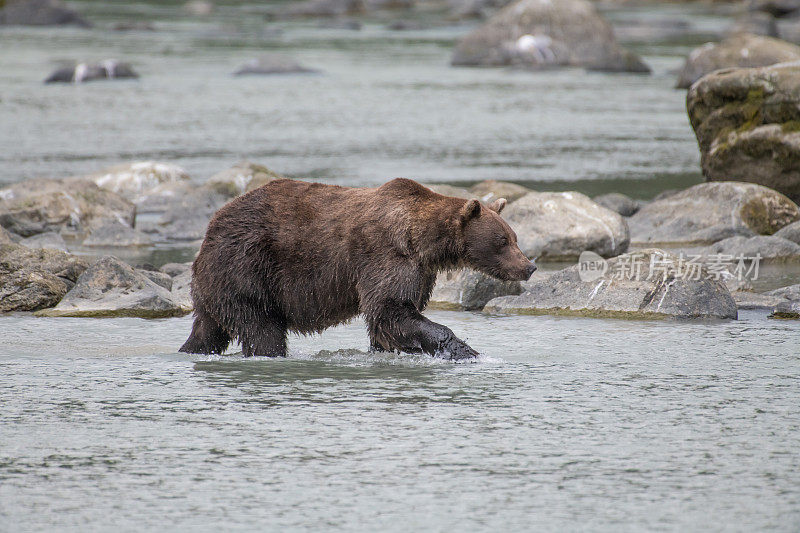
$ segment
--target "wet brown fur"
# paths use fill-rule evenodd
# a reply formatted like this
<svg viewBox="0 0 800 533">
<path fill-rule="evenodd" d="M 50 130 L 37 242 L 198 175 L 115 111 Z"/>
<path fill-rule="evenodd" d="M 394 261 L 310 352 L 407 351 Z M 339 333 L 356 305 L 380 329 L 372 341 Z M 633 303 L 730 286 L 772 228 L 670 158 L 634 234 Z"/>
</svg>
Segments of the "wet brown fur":
<svg viewBox="0 0 800 533">
<path fill-rule="evenodd" d="M 240 196 L 219 210 L 210 222 L 204 242 L 193 266 L 192 294 L 195 310 L 193 332 L 180 351 L 195 353 L 223 353 L 232 339 L 239 339 L 245 355 L 285 356 L 287 331 L 308 334 L 345 322 L 360 314 L 367 320 L 372 349 L 436 353 L 459 359 L 476 353 L 444 326 L 432 322 L 420 314 L 428 303 L 438 271 L 466 265 L 502 279 L 528 279 L 534 268 L 516 245 L 516 235 L 497 213 L 506 203 L 502 199 L 489 208 L 477 202 L 440 195 L 409 179 L 395 179 L 378 188 L 350 188 L 282 179 Z"/>
</svg>

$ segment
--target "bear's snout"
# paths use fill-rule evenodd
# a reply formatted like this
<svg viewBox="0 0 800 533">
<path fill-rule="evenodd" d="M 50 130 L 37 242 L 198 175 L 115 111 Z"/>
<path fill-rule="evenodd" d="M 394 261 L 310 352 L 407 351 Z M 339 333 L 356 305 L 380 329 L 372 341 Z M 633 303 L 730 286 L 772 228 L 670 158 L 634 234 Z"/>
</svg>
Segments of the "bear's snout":
<svg viewBox="0 0 800 533">
<path fill-rule="evenodd" d="M 527 274 L 525 280 L 528 280 L 537 269 L 537 267 L 533 261 L 532 261 L 528 264 L 526 274 Z"/>
</svg>

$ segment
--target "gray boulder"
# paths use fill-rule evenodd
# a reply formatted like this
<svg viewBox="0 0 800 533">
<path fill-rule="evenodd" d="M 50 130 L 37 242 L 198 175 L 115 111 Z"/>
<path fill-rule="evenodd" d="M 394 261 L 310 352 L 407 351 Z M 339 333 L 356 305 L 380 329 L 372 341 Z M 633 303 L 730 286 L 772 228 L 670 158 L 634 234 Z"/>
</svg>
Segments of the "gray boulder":
<svg viewBox="0 0 800 533">
<path fill-rule="evenodd" d="M 234 72 L 234 76 L 251 75 L 295 74 L 317 73 L 318 71 L 303 66 L 293 59 L 289 57 L 279 54 L 265 54 L 257 58 L 250 60 Z"/>
<path fill-rule="evenodd" d="M 796 300 L 800 301 L 800 284 L 796 284 L 770 291 L 765 294 L 790 300 Z"/>
<path fill-rule="evenodd" d="M 226 198 L 233 198 L 262 186 L 277 179 L 283 179 L 283 176 L 260 164 L 247 161 L 240 161 L 230 168 L 214 175 L 205 182 L 204 187 Z"/>
<path fill-rule="evenodd" d="M 83 259 L 59 251 L 48 249 L 32 249 L 16 244 L 0 244 L 0 312 L 21 311 L 33 311 L 56 305 L 72 286 L 88 265 Z"/>
<path fill-rule="evenodd" d="M 173 301 L 174 301 L 187 313 L 193 311 L 193 301 L 191 295 L 191 284 L 192 274 L 191 269 L 174 277 L 171 292 Z"/>
<path fill-rule="evenodd" d="M 36 26 L 59 25 L 72 25 L 87 28 L 92 25 L 73 10 L 68 8 L 60 0 L 5 0 L 0 2 L 0 25 L 25 25 Z"/>
<path fill-rule="evenodd" d="M 769 318 L 780 319 L 800 320 L 800 301 L 785 301 L 778 304 Z"/>
<path fill-rule="evenodd" d="M 60 234 L 53 232 L 46 232 L 20 240 L 18 244 L 31 248 L 44 248 L 58 250 L 65 252 L 69 252 L 66 243 Z"/>
<path fill-rule="evenodd" d="M 191 186 L 190 177 L 184 169 L 176 165 L 152 161 L 142 161 L 128 164 L 117 165 L 82 178 L 90 180 L 100 187 L 114 192 L 137 204 L 152 196 L 158 196 L 164 193 L 158 188 L 176 184 Z"/>
<path fill-rule="evenodd" d="M 630 240 L 628 227 L 624 219 L 617 213 L 598 205 L 585 195 L 575 192 L 551 193 L 530 192 L 510 205 L 503 210 L 503 216 L 517 234 L 519 246 L 528 257 L 552 260 L 574 260 L 584 251 L 593 251 L 605 257 L 618 255 L 626 251 Z"/>
<path fill-rule="evenodd" d="M 628 220 L 632 243 L 648 243 L 709 244 L 735 235 L 752 236 L 759 234 L 771 234 L 799 218 L 800 211 L 793 202 L 780 193 L 755 184 L 734 182 L 714 182 L 700 184 L 645 205 Z"/>
<path fill-rule="evenodd" d="M 499 296 L 520 294 L 522 290 L 521 282 L 515 281 L 501 281 L 469 269 L 439 273 L 428 307 L 435 309 L 460 310 L 480 310 L 489 301 Z"/>
<path fill-rule="evenodd" d="M 45 83 L 81 83 L 92 81 L 110 79 L 134 79 L 139 77 L 130 64 L 111 59 L 96 63 L 79 63 L 58 68 L 49 77 L 45 79 Z"/>
<path fill-rule="evenodd" d="M 142 220 L 138 225 L 138 229 L 149 236 L 153 242 L 171 243 L 178 242 L 198 241 L 204 238 L 208 223 L 215 212 L 225 203 L 227 199 L 218 194 L 207 189 L 201 188 L 190 192 L 174 201 L 160 217 L 154 220 Z"/>
<path fill-rule="evenodd" d="M 141 272 L 114 257 L 105 256 L 89 267 L 78 279 L 75 285 L 54 308 L 38 311 L 37 316 L 94 317 L 123 317 L 159 318 L 184 315 L 185 311 L 173 300 L 170 291 L 154 282 Z"/>
<path fill-rule="evenodd" d="M 757 310 L 772 310 L 779 304 L 787 300 L 782 298 L 765 294 L 761 294 L 745 291 L 737 291 L 731 293 L 736 303 L 738 309 Z"/>
<path fill-rule="evenodd" d="M 517 200 L 533 190 L 526 187 L 510 182 L 491 180 L 485 180 L 470 187 L 469 192 L 476 198 L 488 205 L 500 198 L 505 198 L 509 204 Z"/>
<path fill-rule="evenodd" d="M 153 243 L 149 236 L 116 220 L 110 220 L 93 229 L 85 240 L 83 241 L 83 245 L 89 247 L 125 247 L 146 246 Z"/>
<path fill-rule="evenodd" d="M 738 33 L 718 43 L 707 43 L 695 49 L 689 54 L 679 75 L 676 88 L 687 88 L 702 77 L 714 71 L 725 68 L 740 67 L 761 67 L 783 62 L 800 60 L 800 47 L 776 38 L 746 33 Z"/>
<path fill-rule="evenodd" d="M 620 193 L 607 193 L 593 198 L 593 201 L 599 205 L 617 213 L 625 217 L 631 216 L 637 212 L 641 206 L 640 202 Z"/>
<path fill-rule="evenodd" d="M 738 236 L 727 238 L 708 247 L 706 255 L 719 254 L 736 257 L 742 256 L 748 258 L 760 256 L 762 261 L 800 261 L 800 245 L 779 237 L 758 235 L 751 237 Z"/>
<path fill-rule="evenodd" d="M 707 75 L 693 85 L 687 95 L 687 109 L 700 149 L 703 174 L 708 181 L 742 181 L 760 184 L 782 193 L 796 202 L 800 201 L 800 61 L 757 68 L 724 69 Z"/>
<path fill-rule="evenodd" d="M 108 219 L 117 220 L 124 224 L 133 225 L 135 214 L 135 205 L 113 192 L 100 188 L 91 181 L 79 179 L 63 179 L 61 180 L 28 180 L 0 189 L 0 225 L 21 236 L 26 237 L 50 231 L 73 236 L 85 233 Z"/>
<path fill-rule="evenodd" d="M 189 262 L 187 263 L 168 263 L 161 266 L 160 270 L 165 273 L 174 278 L 191 270 L 192 264 L 193 263 Z"/>
<path fill-rule="evenodd" d="M 616 41 L 611 25 L 599 14 L 591 3 L 585 0 L 562 0 L 555 2 L 548 0 L 518 0 L 499 11 L 483 25 L 466 36 L 457 43 L 452 59 L 452 65 L 489 67 L 510 66 L 529 68 L 541 68 L 559 66 L 575 66 L 604 71 L 646 73 L 651 71 L 638 56 L 622 48 Z"/>
<path fill-rule="evenodd" d="M 797 244 L 800 244 L 800 221 L 796 221 L 784 227 L 777 231 L 774 235 L 791 241 Z"/>
<path fill-rule="evenodd" d="M 545 314 L 598 317 L 643 318 L 675 317 L 682 318 L 737 318 L 737 306 L 723 281 L 713 279 L 704 269 L 696 276 L 678 268 L 679 258 L 661 250 L 649 249 L 622 255 L 608 260 L 605 271 L 581 271 L 581 264 L 559 271 L 537 283 L 528 283 L 526 292 L 516 296 L 504 296 L 491 301 L 483 308 L 486 313 Z"/>
<path fill-rule="evenodd" d="M 166 290 L 171 291 L 173 286 L 173 279 L 168 274 L 157 269 L 150 268 L 136 267 L 135 270 L 149 279 L 158 285 L 165 288 Z"/>
</svg>

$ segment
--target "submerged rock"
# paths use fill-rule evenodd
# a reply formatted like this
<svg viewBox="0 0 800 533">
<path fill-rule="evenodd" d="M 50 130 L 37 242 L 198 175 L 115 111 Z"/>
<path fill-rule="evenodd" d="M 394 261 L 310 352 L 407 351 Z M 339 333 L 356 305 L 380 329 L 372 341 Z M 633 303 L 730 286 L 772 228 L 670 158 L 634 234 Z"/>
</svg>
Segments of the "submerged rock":
<svg viewBox="0 0 800 533">
<path fill-rule="evenodd" d="M 718 43 L 707 43 L 693 50 L 688 56 L 680 73 L 676 86 L 678 88 L 688 88 L 696 81 L 705 75 L 719 69 L 737 67 L 761 67 L 783 62 L 800 60 L 800 47 L 776 38 L 745 33 L 741 33 L 732 36 Z"/>
<path fill-rule="evenodd" d="M 484 312 L 496 313 L 541 314 L 630 318 L 652 318 L 667 317 L 690 318 L 737 318 L 737 305 L 722 280 L 713 279 L 704 268 L 690 275 L 679 267 L 679 258 L 662 250 L 650 249 L 622 255 L 608 260 L 605 271 L 581 272 L 581 265 L 576 265 L 557 272 L 539 282 L 526 284 L 527 291 L 517 296 L 504 296 L 490 301 L 484 308 Z"/>
<path fill-rule="evenodd" d="M 577 258 L 583 251 L 592 251 L 606 257 L 617 255 L 626 251 L 630 241 L 628 227 L 624 219 L 618 214 L 597 204 L 583 194 L 575 192 L 548 193 L 530 192 L 503 210 L 503 216 L 517 234 L 519 247 L 528 257 L 552 260 L 571 260 Z"/>
<path fill-rule="evenodd" d="M 93 229 L 83 243 L 84 246 L 91 247 L 126 247 L 145 246 L 153 244 L 149 236 L 131 227 L 114 220 L 110 220 Z"/>
<path fill-rule="evenodd" d="M 800 61 L 760 68 L 720 70 L 707 75 L 692 86 L 687 95 L 687 107 L 690 120 L 699 144 L 703 173 L 708 181 L 735 180 L 756 183 L 775 189 L 796 202 L 800 200 Z"/>
<path fill-rule="evenodd" d="M 489 301 L 499 296 L 520 294 L 523 290 L 520 281 L 501 281 L 469 269 L 452 272 L 443 272 L 438 275 L 436 282 L 428 307 L 435 309 L 462 310 L 480 310 Z"/>
<path fill-rule="evenodd" d="M 469 191 L 474 197 L 487 204 L 490 204 L 500 198 L 505 198 L 509 204 L 517 200 L 533 190 L 526 187 L 510 182 L 491 180 L 485 180 L 472 186 Z"/>
<path fill-rule="evenodd" d="M 218 173 L 209 178 L 204 187 L 227 198 L 233 198 L 262 186 L 276 179 L 281 179 L 285 177 L 262 165 L 247 161 L 240 161 L 231 168 Z"/>
<path fill-rule="evenodd" d="M 118 317 L 122 316 L 148 318 L 179 316 L 186 312 L 172 299 L 170 291 L 154 282 L 145 275 L 115 257 L 106 256 L 91 265 L 77 280 L 75 285 L 64 297 L 55 308 L 38 311 L 38 316 L 93 317 Z"/>
<path fill-rule="evenodd" d="M 719 241 L 708 248 L 708 254 L 721 254 L 736 257 L 742 256 L 748 258 L 757 256 L 766 261 L 800 261 L 800 245 L 779 237 L 758 235 L 751 237 L 736 236 Z"/>
<path fill-rule="evenodd" d="M 651 71 L 639 57 L 621 47 L 616 41 L 611 25 L 599 14 L 591 3 L 585 0 L 562 0 L 555 2 L 548 0 L 518 0 L 493 15 L 487 23 L 472 32 L 458 42 L 451 61 L 453 66 L 512 66 L 534 68 L 561 66 L 574 66 L 606 71 L 647 73 Z"/>
<path fill-rule="evenodd" d="M 645 205 L 628 220 L 632 243 L 657 243 L 708 244 L 736 235 L 751 236 L 758 234 L 770 234 L 800 218 L 800 212 L 795 204 L 783 195 L 765 187 L 749 183 L 729 182 L 714 182 L 700 184 Z"/>
<path fill-rule="evenodd" d="M 60 0 L 5 0 L 0 2 L 0 25 L 28 25 L 35 26 L 58 25 L 73 25 L 86 28 L 91 27 L 90 23 L 83 18 L 75 11 L 67 7 Z"/>
<path fill-rule="evenodd" d="M 797 244 L 800 244 L 800 221 L 796 221 L 784 227 L 777 231 L 774 235 L 791 241 Z"/>
<path fill-rule="evenodd" d="M 800 301 L 785 301 L 778 304 L 769 318 L 780 319 L 787 319 L 800 320 Z"/>
<path fill-rule="evenodd" d="M 115 193 L 99 187 L 93 182 L 83 179 L 62 179 L 60 180 L 29 180 L 15 184 L 0 190 L 0 225 L 21 236 L 26 237 L 50 231 L 74 235 L 84 233 L 110 219 L 132 226 L 135 215 L 135 205 Z"/>
<path fill-rule="evenodd" d="M 86 262 L 82 259 L 66 253 L 50 249 L 33 249 L 17 244 L 0 244 L 0 312 L 21 311 L 34 311 L 56 305 L 72 286 L 87 266 Z"/>
<path fill-rule="evenodd" d="M 55 232 L 46 232 L 20 240 L 19 244 L 30 248 L 34 248 L 38 249 L 43 248 L 51 249 L 68 252 L 66 243 L 61 235 Z"/>
<path fill-rule="evenodd" d="M 80 63 L 70 66 L 62 67 L 53 72 L 45 81 L 45 83 L 81 83 L 91 81 L 107 79 L 129 79 L 138 78 L 138 75 L 129 64 L 109 59 L 96 64 Z"/>
<path fill-rule="evenodd" d="M 281 74 L 304 73 L 316 73 L 317 71 L 303 66 L 291 58 L 280 54 L 266 54 L 249 61 L 240 67 L 234 74 L 235 76 L 248 75 L 262 75 Z"/>
<path fill-rule="evenodd" d="M 641 203 L 621 193 L 607 193 L 593 198 L 593 201 L 600 205 L 625 217 L 633 216 L 641 207 Z"/>
</svg>

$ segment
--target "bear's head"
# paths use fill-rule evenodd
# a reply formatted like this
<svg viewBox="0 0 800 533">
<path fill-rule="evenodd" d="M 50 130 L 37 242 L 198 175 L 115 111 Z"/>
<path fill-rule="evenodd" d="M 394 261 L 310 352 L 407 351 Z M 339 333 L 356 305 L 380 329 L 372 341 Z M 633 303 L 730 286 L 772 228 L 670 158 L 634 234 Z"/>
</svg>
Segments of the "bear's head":
<svg viewBox="0 0 800 533">
<path fill-rule="evenodd" d="M 527 281 L 536 269 L 536 265 L 525 256 L 518 246 L 516 234 L 499 214 L 506 205 L 506 200 L 501 198 L 497 200 L 489 206 L 482 204 L 476 199 L 468 200 L 461 209 L 459 215 L 463 238 L 463 260 L 466 265 L 476 270 L 501 280 L 508 281 Z"/>
</svg>

